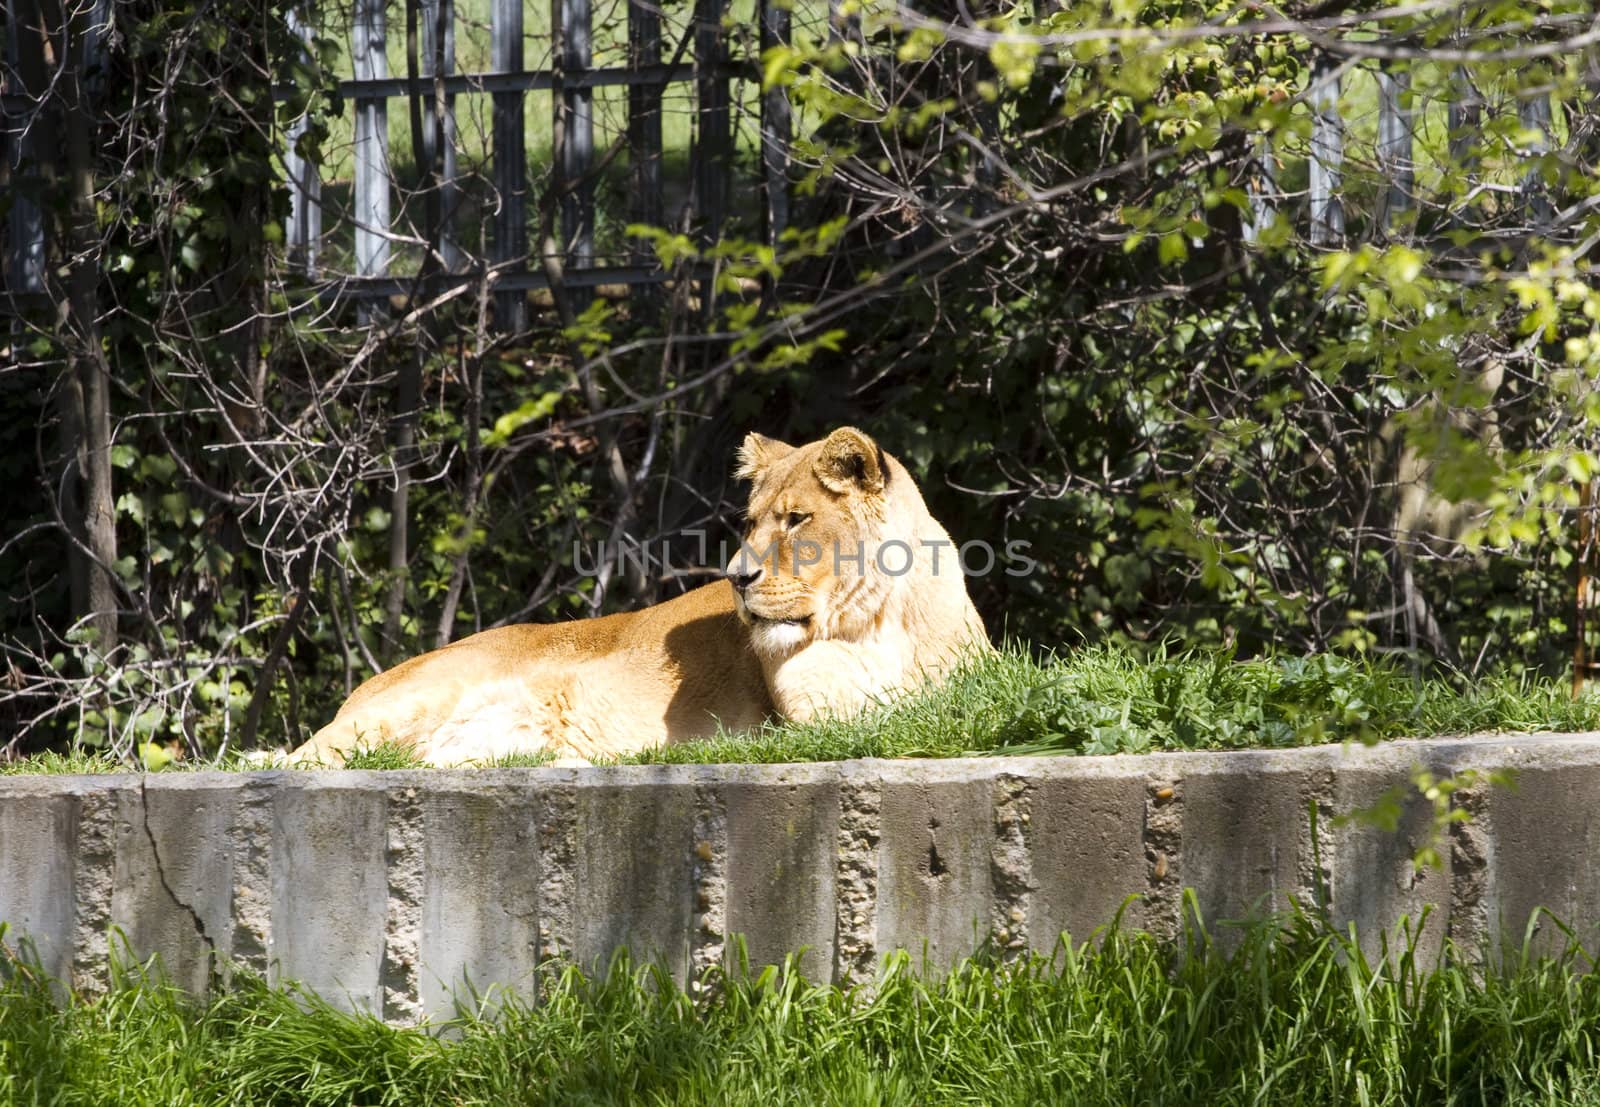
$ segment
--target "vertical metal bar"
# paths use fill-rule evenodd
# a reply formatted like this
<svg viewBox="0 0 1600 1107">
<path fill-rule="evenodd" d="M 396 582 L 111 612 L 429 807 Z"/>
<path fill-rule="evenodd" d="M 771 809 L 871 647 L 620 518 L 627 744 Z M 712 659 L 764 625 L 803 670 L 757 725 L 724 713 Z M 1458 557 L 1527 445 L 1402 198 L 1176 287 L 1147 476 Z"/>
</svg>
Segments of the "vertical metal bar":
<svg viewBox="0 0 1600 1107">
<path fill-rule="evenodd" d="M 1414 191 L 1413 168 L 1414 110 L 1408 101 L 1410 73 L 1385 67 L 1378 72 L 1379 110 L 1377 155 L 1380 173 L 1389 183 L 1384 197 L 1382 219 L 1383 225 L 1391 229 L 1397 226 L 1403 213 L 1411 207 Z"/>
<path fill-rule="evenodd" d="M 764 201 L 763 209 L 765 238 L 768 244 L 775 246 L 789 223 L 789 148 L 792 132 L 792 111 L 786 89 L 782 85 L 763 90 L 761 105 L 761 131 Z M 791 15 L 786 0 L 761 0 L 761 49 L 763 53 L 775 47 L 787 45 L 790 37 Z"/>
<path fill-rule="evenodd" d="M 363 276 L 382 276 L 388 272 L 390 252 L 390 186 L 388 156 L 387 104 L 385 98 L 359 97 L 355 99 L 354 200 L 356 274 Z M 356 80 L 387 78 L 385 0 L 355 0 L 351 32 L 353 69 Z"/>
<path fill-rule="evenodd" d="M 80 60 L 83 82 L 91 97 L 97 99 L 104 90 L 107 76 L 103 60 L 105 56 L 104 43 L 111 24 L 111 0 L 93 0 L 92 9 L 81 42 L 82 52 Z"/>
<path fill-rule="evenodd" d="M 1465 176 L 1467 188 L 1464 195 L 1470 195 L 1479 167 L 1482 133 L 1483 99 L 1476 89 L 1469 70 L 1458 66 L 1451 75 L 1452 97 L 1448 109 L 1448 142 L 1451 170 L 1458 169 Z M 1464 224 L 1469 208 L 1461 205 L 1451 212 L 1451 223 L 1459 226 Z"/>
<path fill-rule="evenodd" d="M 696 30 L 695 34 L 698 138 L 694 150 L 696 206 L 703 241 L 712 242 L 719 238 L 725 215 L 729 163 L 730 133 L 729 86 L 725 74 L 725 53 L 722 26 L 723 0 L 696 0 L 695 10 Z"/>
<path fill-rule="evenodd" d="M 1522 128 L 1531 135 L 1527 148 L 1527 155 L 1541 161 L 1549 151 L 1552 128 L 1552 115 L 1549 91 L 1544 91 L 1519 101 L 1519 118 Z M 1523 204 L 1530 225 L 1537 230 L 1547 227 L 1553 215 L 1553 210 L 1540 165 L 1535 164 L 1524 174 L 1521 184 Z M 1540 84 L 1547 83 L 1542 72 L 1538 78 Z"/>
<path fill-rule="evenodd" d="M 526 215 L 527 189 L 527 167 L 524 142 L 523 95 L 520 91 L 493 94 L 493 146 L 494 180 L 498 195 L 491 259 L 498 265 L 522 271 L 528 253 Z M 523 0 L 491 0 L 491 67 L 494 72 L 517 73 L 523 71 Z M 497 327 L 504 331 L 519 332 L 526 328 L 526 300 L 522 292 L 508 291 L 495 293 Z"/>
<path fill-rule="evenodd" d="M 308 118 L 303 114 L 291 123 L 287 132 L 287 148 L 284 154 L 284 161 L 290 193 L 291 208 L 286 247 L 290 267 L 309 276 L 315 276 L 322 228 L 322 213 L 319 172 L 315 164 L 297 152 L 298 145 L 308 126 Z M 308 46 L 312 30 L 298 12 L 291 9 L 286 20 L 292 32 Z"/>
<path fill-rule="evenodd" d="M 440 106 L 436 94 L 430 97 L 423 130 L 424 157 L 430 164 L 439 156 L 441 231 L 440 251 L 446 271 L 459 271 L 463 262 L 463 254 L 454 229 L 454 221 L 460 206 L 459 175 L 457 157 L 457 127 L 454 112 L 454 96 L 446 94 Z M 418 0 L 422 19 L 420 73 L 425 76 L 448 75 L 455 73 L 455 45 L 454 0 Z M 435 114 L 442 112 L 442 151 L 435 151 Z"/>
<path fill-rule="evenodd" d="M 664 223 L 662 196 L 662 111 L 663 89 L 658 85 L 635 84 L 629 86 L 628 120 L 630 156 L 634 187 L 630 211 L 633 222 L 658 227 Z M 636 69 L 660 65 L 661 29 L 659 9 L 655 0 L 628 0 L 629 66 Z M 647 265 L 654 260 L 653 250 L 642 240 L 634 240 L 633 257 L 634 264 Z"/>
<path fill-rule="evenodd" d="M 1243 222 L 1242 233 L 1245 243 L 1256 244 L 1260 242 L 1265 231 L 1276 220 L 1276 199 L 1278 192 L 1273 146 L 1268 135 L 1261 135 L 1254 140 L 1254 155 L 1247 169 L 1248 176 L 1246 183 L 1250 212 Z"/>
<path fill-rule="evenodd" d="M 593 89 L 575 86 L 565 79 L 585 75 L 592 64 L 592 16 L 589 0 L 554 0 L 554 24 L 560 31 L 559 65 L 564 82 L 556 111 L 560 114 L 555 131 L 560 148 L 555 151 L 561 191 L 561 230 L 567 266 L 586 269 L 594 264 L 594 183 L 590 175 L 593 157 Z"/>
<path fill-rule="evenodd" d="M 1451 160 L 1470 172 L 1477 167 L 1483 100 L 1477 91 L 1467 70 L 1457 67 L 1452 76 L 1453 95 L 1448 109 L 1449 151 Z"/>
<path fill-rule="evenodd" d="M 1314 66 L 1311 79 L 1310 103 L 1313 112 L 1309 173 L 1310 240 L 1313 245 L 1328 246 L 1336 244 L 1343 238 L 1344 216 L 1339 194 L 1343 139 L 1342 121 L 1339 115 L 1340 70 L 1330 57 L 1320 56 Z"/>
<path fill-rule="evenodd" d="M 8 69 L 19 77 L 20 88 L 7 88 L 13 94 L 0 115 L 0 137 L 4 137 L 5 165 L 3 169 L 5 192 L 10 198 L 5 284 L 11 292 L 43 292 L 45 265 L 45 233 L 38 172 L 39 140 L 29 125 L 33 116 L 33 106 L 44 92 L 45 66 L 42 51 L 32 49 L 36 40 L 31 38 L 25 47 L 21 31 L 35 7 L 16 0 L 6 0 L 5 57 Z M 21 56 L 24 49 L 30 49 L 30 57 Z"/>
<path fill-rule="evenodd" d="M 1600 591 L 1600 535 L 1596 526 L 1596 514 L 1600 509 L 1600 481 L 1592 478 L 1579 485 L 1575 635 L 1573 667 L 1573 697 L 1579 696 L 1590 675 L 1600 672 L 1600 663 L 1591 652 L 1588 638 L 1593 634 L 1597 595 Z"/>
</svg>

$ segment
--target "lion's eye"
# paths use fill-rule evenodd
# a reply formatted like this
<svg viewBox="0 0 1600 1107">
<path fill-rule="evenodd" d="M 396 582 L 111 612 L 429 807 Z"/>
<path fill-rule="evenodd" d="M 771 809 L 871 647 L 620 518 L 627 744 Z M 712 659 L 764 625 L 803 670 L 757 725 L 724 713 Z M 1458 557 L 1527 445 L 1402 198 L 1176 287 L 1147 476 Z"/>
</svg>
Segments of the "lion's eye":
<svg viewBox="0 0 1600 1107">
<path fill-rule="evenodd" d="M 811 518 L 811 514 L 804 514 L 796 512 L 790 512 L 787 517 L 786 522 L 788 529 L 794 529 L 800 526 L 806 522 Z"/>
</svg>

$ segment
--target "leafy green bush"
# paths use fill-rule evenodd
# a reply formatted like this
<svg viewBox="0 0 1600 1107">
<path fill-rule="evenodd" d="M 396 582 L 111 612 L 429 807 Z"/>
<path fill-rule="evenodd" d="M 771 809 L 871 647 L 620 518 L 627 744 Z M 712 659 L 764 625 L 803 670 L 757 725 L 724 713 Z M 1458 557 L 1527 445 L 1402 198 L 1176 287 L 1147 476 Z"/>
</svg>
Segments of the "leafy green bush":
<svg viewBox="0 0 1600 1107">
<path fill-rule="evenodd" d="M 1600 290 L 1591 279 L 1600 143 L 1576 5 L 1479 4 L 1455 12 L 1349 4 L 1317 25 L 1213 0 L 926 9 L 873 0 L 851 6 L 851 34 L 825 31 L 822 5 L 795 9 L 796 34 L 745 69 L 795 103 L 790 226 L 771 236 L 744 222 L 715 242 L 690 222 L 627 229 L 630 247 L 655 255 L 672 286 L 623 301 L 556 290 L 517 334 L 493 326 L 499 301 L 486 285 L 433 301 L 422 285 L 374 311 L 324 301 L 283 250 L 291 199 L 274 153 L 294 126 L 300 153 L 333 164 L 351 109 L 332 90 L 342 9 L 327 9 L 305 51 L 285 5 L 230 0 L 189 10 L 115 3 L 95 121 L 94 234 L 74 262 L 94 284 L 85 319 L 22 315 L 0 392 L 0 465 L 9 479 L 0 557 L 1 751 L 84 746 L 130 761 L 151 741 L 201 758 L 238 745 L 295 745 L 370 671 L 485 626 L 633 608 L 704 581 L 691 534 L 734 539 L 743 493 L 729 477 L 733 447 L 749 429 L 799 441 L 853 421 L 907 463 L 956 539 L 1028 543 L 1036 572 L 971 581 L 989 630 L 1051 650 L 1066 640 L 1236 649 L 1239 655 L 1400 653 L 1420 672 L 1561 674 L 1573 652 L 1572 575 L 1578 488 L 1600 471 Z M 85 608 L 80 459 L 61 370 L 75 360 L 112 366 L 109 454 L 117 614 Z M 1340 234 L 1312 235 L 1308 199 L 1319 76 L 1341 74 Z M 1380 82 L 1403 79 L 1415 165 L 1407 204 L 1393 208 L 1394 169 L 1376 141 Z M 602 542 L 636 551 L 683 538 L 670 571 L 590 570 Z M 1035 729 L 1113 733 L 1124 721 L 1045 699 Z M 1299 734 L 1307 722 L 1287 691 L 1237 726 Z M 464 249 L 482 249 L 489 182 L 478 179 L 459 234 Z M 553 232 L 562 189 L 535 189 L 528 231 Z M 427 206 L 420 165 L 397 187 L 402 224 Z M 329 239 L 347 240 L 351 228 L 328 182 Z M 435 228 L 403 225 L 396 246 L 414 258 Z M 85 619 L 115 625 L 117 646 L 96 642 Z M 743 135 L 741 173 L 760 145 Z M 1543 130 L 1522 116 L 1551 105 Z"/>
</svg>

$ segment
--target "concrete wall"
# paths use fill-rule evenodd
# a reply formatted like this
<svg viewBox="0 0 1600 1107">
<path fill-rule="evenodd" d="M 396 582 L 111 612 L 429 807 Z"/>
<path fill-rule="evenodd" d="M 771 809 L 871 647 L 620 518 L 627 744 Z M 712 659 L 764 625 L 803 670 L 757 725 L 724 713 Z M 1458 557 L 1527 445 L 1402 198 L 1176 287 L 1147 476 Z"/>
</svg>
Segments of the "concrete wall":
<svg viewBox="0 0 1600 1107">
<path fill-rule="evenodd" d="M 1183 889 L 1190 887 L 1206 920 L 1235 919 L 1328 895 L 1334 920 L 1355 923 L 1368 938 L 1430 907 L 1422 942 L 1435 952 L 1446 936 L 1475 949 L 1504 935 L 1519 942 L 1536 906 L 1548 907 L 1590 940 L 1600 920 L 1600 735 L 1503 737 L 1250 753 L 734 766 L 0 778 L 0 916 L 13 949 L 26 940 L 49 971 L 85 990 L 105 986 L 111 942 L 125 940 L 136 956 L 160 955 L 167 972 L 192 989 L 205 989 L 213 965 L 244 964 L 277 980 L 300 979 L 334 1002 L 404 1021 L 447 1013 L 461 983 L 526 990 L 540 961 L 558 955 L 592 966 L 623 944 L 686 979 L 723 959 L 736 932 L 757 964 L 803 949 L 808 976 L 842 982 L 869 980 L 882 953 L 903 946 L 943 967 L 990 938 L 1009 950 L 1052 950 L 1063 930 L 1082 940 L 1122 910 L 1124 921 L 1167 935 L 1178 929 Z M 1474 816 L 1444 839 L 1444 870 L 1414 874 L 1409 858 L 1430 832 L 1432 806 L 1409 789 L 1395 833 L 1332 818 L 1407 783 L 1415 765 L 1443 775 L 1465 769 L 1514 768 L 1520 787 L 1471 786 L 1453 797 Z M 1560 941 L 1548 923 L 1535 941 Z"/>
</svg>

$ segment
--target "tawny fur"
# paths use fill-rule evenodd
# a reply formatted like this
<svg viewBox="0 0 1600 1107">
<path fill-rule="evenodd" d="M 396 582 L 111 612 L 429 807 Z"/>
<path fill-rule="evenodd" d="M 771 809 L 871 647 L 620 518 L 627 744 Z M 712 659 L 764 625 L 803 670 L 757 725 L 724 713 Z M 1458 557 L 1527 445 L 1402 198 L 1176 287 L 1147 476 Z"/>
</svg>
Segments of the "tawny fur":
<svg viewBox="0 0 1600 1107">
<path fill-rule="evenodd" d="M 944 674 L 966 650 L 989 648 L 950 539 L 929 513 L 907 470 L 858 430 L 843 428 L 822 441 L 797 448 L 751 434 L 739 452 L 738 475 L 752 482 L 745 550 L 728 568 L 748 578 L 760 560 L 759 577 L 741 594 L 725 580 L 640 611 L 560 624 L 513 626 L 486 631 L 398 665 L 359 686 L 332 721 L 292 754 L 295 760 L 337 764 L 350 749 L 390 742 L 413 748 L 429 764 L 477 763 L 518 752 L 551 752 L 560 757 L 590 760 L 711 734 L 716 728 L 747 729 L 769 718 L 808 719 L 823 713 L 846 715 Z"/>
</svg>

